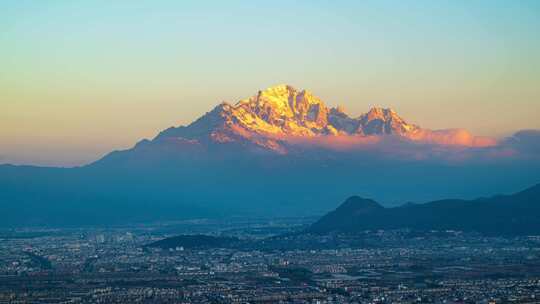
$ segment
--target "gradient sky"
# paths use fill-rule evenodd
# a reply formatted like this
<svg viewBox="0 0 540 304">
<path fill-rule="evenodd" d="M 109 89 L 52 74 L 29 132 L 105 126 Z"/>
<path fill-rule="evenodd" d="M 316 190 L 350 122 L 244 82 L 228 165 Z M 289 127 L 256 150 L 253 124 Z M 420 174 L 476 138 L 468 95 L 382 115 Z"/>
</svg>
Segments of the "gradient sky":
<svg viewBox="0 0 540 304">
<path fill-rule="evenodd" d="M 502 137 L 520 129 L 540 129 L 540 1 L 294 1 L 210 1 L 14 1 L 0 1 L 0 163 L 16 163 L 48 165 L 76 165 L 93 161 L 109 151 L 131 147 L 138 140 L 155 136 L 158 131 L 174 125 L 187 124 L 223 100 L 233 101 L 253 95 L 257 90 L 282 82 L 311 90 L 331 106 L 342 105 L 353 115 L 365 112 L 373 105 L 392 107 L 408 121 L 433 129 L 460 127 L 481 135 Z"/>
</svg>

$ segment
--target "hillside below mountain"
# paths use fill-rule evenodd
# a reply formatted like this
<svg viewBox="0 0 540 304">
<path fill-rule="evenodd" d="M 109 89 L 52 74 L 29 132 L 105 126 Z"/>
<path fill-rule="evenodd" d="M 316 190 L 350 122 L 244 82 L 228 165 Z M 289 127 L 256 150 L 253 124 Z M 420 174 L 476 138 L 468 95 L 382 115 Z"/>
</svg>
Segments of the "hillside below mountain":
<svg viewBox="0 0 540 304">
<path fill-rule="evenodd" d="M 476 232 L 488 235 L 540 235 L 540 184 L 511 195 L 501 195 L 473 200 L 440 200 L 423 204 L 407 204 L 399 207 L 385 208 L 373 201 L 355 196 L 348 199 L 335 210 L 325 215 L 307 230 L 311 233 L 329 233 L 333 232 L 356 233 L 368 230 L 391 229 L 407 229 L 428 231 L 433 230 L 443 231 L 448 230 Z"/>
</svg>

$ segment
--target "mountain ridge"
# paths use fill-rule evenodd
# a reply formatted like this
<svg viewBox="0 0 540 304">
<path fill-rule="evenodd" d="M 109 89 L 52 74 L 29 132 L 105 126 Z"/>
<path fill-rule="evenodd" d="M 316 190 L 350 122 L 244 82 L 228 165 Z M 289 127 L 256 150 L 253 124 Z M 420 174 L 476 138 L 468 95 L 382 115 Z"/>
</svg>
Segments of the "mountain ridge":
<svg viewBox="0 0 540 304">
<path fill-rule="evenodd" d="M 322 234 L 331 232 L 358 233 L 366 230 L 393 229 L 436 230 L 456 230 L 470 232 L 477 232 L 489 235 L 540 235 L 540 183 L 523 190 L 509 195 L 499 195 L 471 200 L 453 199 L 443 199 L 421 204 L 408 204 L 396 207 L 386 208 L 371 200 L 354 196 L 349 198 L 335 209 L 325 215 L 311 226 L 306 232 Z"/>
</svg>

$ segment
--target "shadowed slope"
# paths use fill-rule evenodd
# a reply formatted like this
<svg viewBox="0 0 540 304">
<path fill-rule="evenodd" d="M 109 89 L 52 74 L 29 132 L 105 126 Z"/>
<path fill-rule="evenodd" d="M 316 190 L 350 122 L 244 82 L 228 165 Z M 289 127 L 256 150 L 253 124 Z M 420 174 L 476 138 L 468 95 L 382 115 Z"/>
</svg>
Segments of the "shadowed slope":
<svg viewBox="0 0 540 304">
<path fill-rule="evenodd" d="M 408 204 L 400 207 L 390 208 L 383 208 L 374 201 L 353 197 L 349 199 L 335 210 L 324 216 L 307 230 L 314 233 L 343 232 L 355 233 L 365 230 L 390 229 L 449 230 L 473 231 L 491 235 L 517 235 L 540 234 L 540 184 L 512 195 L 503 195 L 473 200 L 441 200 L 423 204 Z"/>
</svg>

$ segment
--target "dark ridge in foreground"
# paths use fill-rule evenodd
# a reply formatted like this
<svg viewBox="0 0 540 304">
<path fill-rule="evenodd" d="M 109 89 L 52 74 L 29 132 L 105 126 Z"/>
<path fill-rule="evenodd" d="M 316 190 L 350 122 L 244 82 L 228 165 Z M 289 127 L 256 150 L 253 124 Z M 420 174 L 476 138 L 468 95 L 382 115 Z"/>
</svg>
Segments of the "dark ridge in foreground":
<svg viewBox="0 0 540 304">
<path fill-rule="evenodd" d="M 423 204 L 408 204 L 393 208 L 385 208 L 373 200 L 365 199 L 355 196 L 349 198 L 335 210 L 327 214 L 309 228 L 306 232 L 319 234 L 335 232 L 354 233 L 367 230 L 390 229 L 439 230 L 456 230 L 470 232 L 477 232 L 487 235 L 540 235 L 540 183 L 523 191 L 510 195 L 503 195 L 473 200 L 455 200 L 451 199 L 435 201 Z"/>
</svg>

